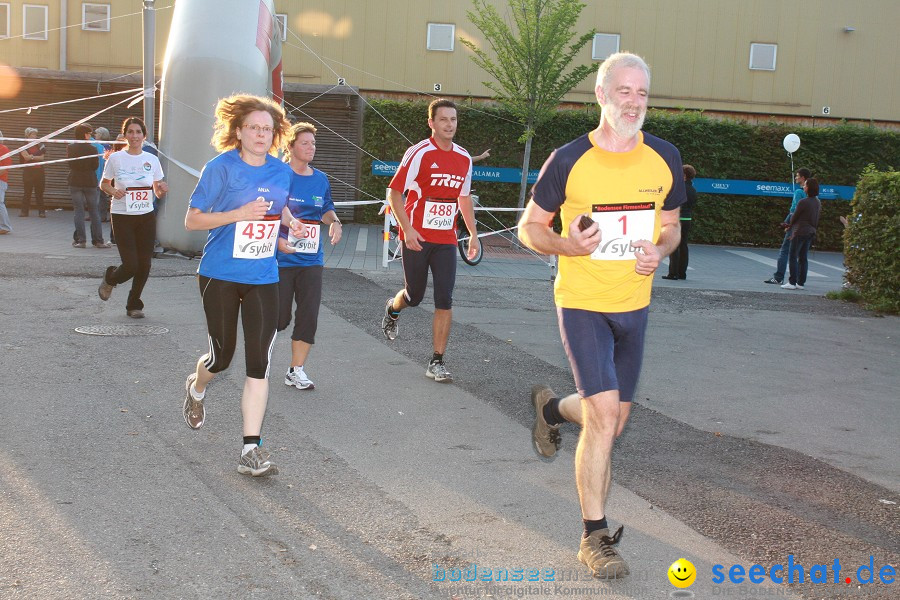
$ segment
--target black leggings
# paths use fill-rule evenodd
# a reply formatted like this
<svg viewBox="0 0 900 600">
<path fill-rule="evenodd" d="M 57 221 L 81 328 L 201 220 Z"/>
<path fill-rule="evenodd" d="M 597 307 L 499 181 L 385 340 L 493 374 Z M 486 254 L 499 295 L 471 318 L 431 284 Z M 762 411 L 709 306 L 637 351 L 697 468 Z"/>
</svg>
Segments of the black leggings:
<svg viewBox="0 0 900 600">
<path fill-rule="evenodd" d="M 203 359 L 205 368 L 211 373 L 218 373 L 228 368 L 235 352 L 237 337 L 237 319 L 240 311 L 245 343 L 246 376 L 257 379 L 268 379 L 272 349 L 275 342 L 278 313 L 278 283 L 258 285 L 236 283 L 199 276 L 199 285 L 207 323 L 209 342 L 209 352 Z"/>
<path fill-rule="evenodd" d="M 117 245 L 122 264 L 117 267 L 109 267 L 105 275 L 106 284 L 119 285 L 133 279 L 126 306 L 127 310 L 142 310 L 144 306 L 141 295 L 150 273 L 155 240 L 156 227 L 155 214 L 151 213 L 135 215 L 112 214 L 112 227 L 115 233 Z"/>
</svg>

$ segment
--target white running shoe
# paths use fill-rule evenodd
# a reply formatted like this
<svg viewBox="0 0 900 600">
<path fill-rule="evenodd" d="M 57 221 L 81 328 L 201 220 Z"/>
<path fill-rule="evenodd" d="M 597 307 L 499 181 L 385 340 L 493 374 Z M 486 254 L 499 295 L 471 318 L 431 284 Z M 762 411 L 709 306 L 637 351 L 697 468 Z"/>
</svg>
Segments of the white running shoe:
<svg viewBox="0 0 900 600">
<path fill-rule="evenodd" d="M 433 379 L 437 382 L 452 382 L 452 376 L 442 361 L 431 361 L 425 373 L 427 377 Z"/>
<path fill-rule="evenodd" d="M 783 284 L 780 287 L 783 289 L 791 290 L 795 290 L 799 288 L 795 285 L 788 282 Z"/>
<path fill-rule="evenodd" d="M 313 381 L 306 375 L 302 366 L 298 367 L 291 367 L 286 374 L 285 379 L 285 384 L 301 390 L 311 390 L 315 388 Z"/>
</svg>

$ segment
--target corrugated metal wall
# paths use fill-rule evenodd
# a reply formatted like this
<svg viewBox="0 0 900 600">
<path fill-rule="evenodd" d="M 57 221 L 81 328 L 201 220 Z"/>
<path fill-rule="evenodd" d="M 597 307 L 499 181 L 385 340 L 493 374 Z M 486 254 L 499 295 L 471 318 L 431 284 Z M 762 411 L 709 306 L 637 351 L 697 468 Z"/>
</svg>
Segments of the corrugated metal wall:
<svg viewBox="0 0 900 600">
<path fill-rule="evenodd" d="M 323 86 L 304 86 L 293 84 L 285 89 L 286 107 L 293 120 L 308 120 L 317 126 L 317 154 L 313 165 L 331 176 L 334 201 L 358 200 L 360 157 L 356 147 L 361 143 L 362 127 L 361 101 L 357 95 L 346 88 L 341 92 L 323 94 Z M 89 97 L 140 87 L 140 80 L 134 79 L 98 83 L 79 74 L 57 74 L 44 76 L 24 75 L 20 95 L 11 99 L 0 99 L 0 110 L 4 110 Z M 0 113 L 0 129 L 5 137 L 24 137 L 25 127 L 36 127 L 42 136 L 112 105 L 127 97 L 123 95 L 99 98 L 38 109 Z M 46 178 L 45 202 L 49 208 L 72 208 L 66 179 L 70 170 L 67 163 L 45 166 Z M 93 127 L 107 127 L 114 139 L 125 117 L 142 115 L 142 105 L 138 104 L 129 109 L 125 103 L 89 120 Z M 10 187 L 6 196 L 8 206 L 19 207 L 23 191 L 21 168 L 8 171 Z M 60 143 L 47 143 L 47 160 L 65 158 L 67 145 Z M 338 212 L 342 220 L 352 221 L 353 209 L 343 209 Z M 21 146 L 24 142 L 4 142 L 11 150 Z M 74 138 L 71 130 L 59 137 L 66 140 Z M 156 116 L 160 114 L 157 97 Z"/>
</svg>

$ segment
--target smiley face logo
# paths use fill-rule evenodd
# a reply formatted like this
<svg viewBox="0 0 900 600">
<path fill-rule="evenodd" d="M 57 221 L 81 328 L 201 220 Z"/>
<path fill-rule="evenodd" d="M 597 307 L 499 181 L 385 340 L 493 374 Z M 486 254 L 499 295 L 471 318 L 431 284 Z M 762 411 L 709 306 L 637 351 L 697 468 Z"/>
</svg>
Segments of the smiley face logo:
<svg viewBox="0 0 900 600">
<path fill-rule="evenodd" d="M 670 583 L 674 586 L 680 588 L 686 588 L 692 585 L 696 578 L 697 571 L 692 563 L 684 558 L 680 558 L 670 566 L 667 573 Z"/>
</svg>

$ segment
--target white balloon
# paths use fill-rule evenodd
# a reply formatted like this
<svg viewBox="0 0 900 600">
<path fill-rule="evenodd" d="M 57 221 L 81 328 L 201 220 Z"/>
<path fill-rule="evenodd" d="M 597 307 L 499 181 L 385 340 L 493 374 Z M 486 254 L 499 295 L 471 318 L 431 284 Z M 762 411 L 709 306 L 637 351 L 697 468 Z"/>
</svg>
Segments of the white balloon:
<svg viewBox="0 0 900 600">
<path fill-rule="evenodd" d="M 783 146 L 788 153 L 792 153 L 796 151 L 800 146 L 800 138 L 795 134 L 791 133 L 791 134 L 786 135 L 783 141 Z"/>
</svg>

